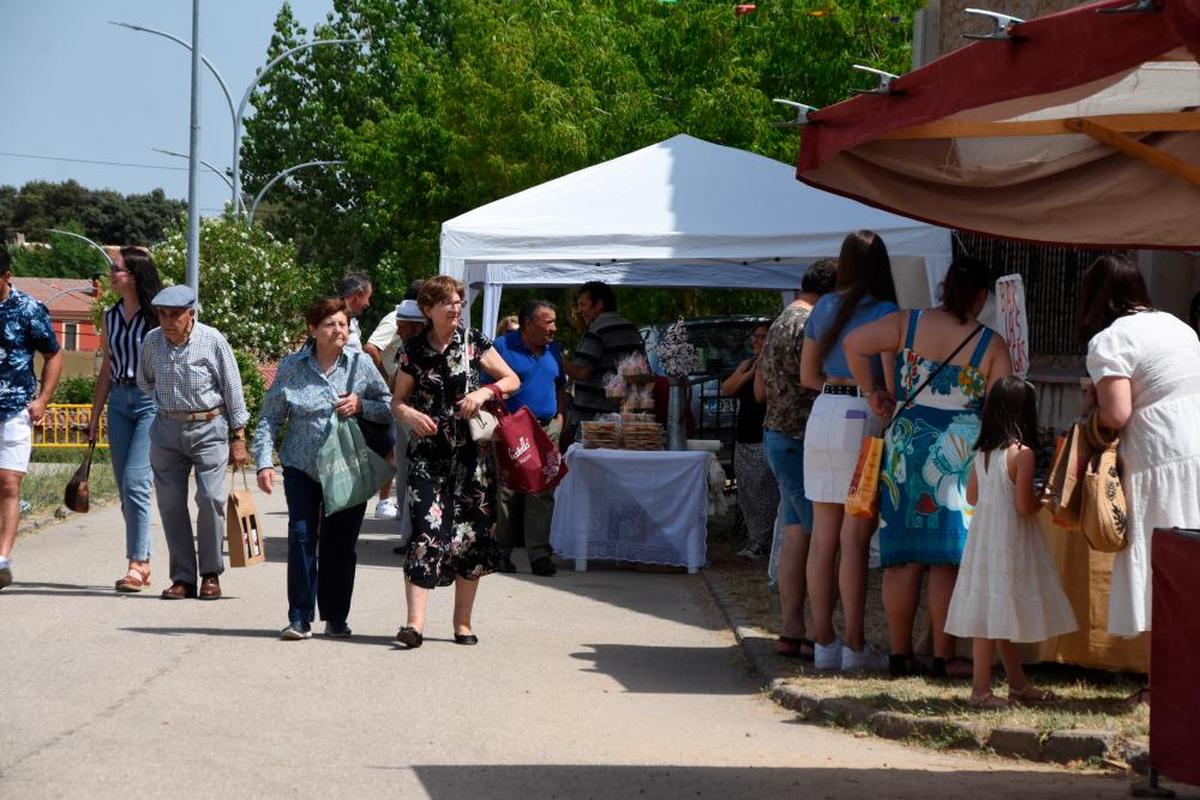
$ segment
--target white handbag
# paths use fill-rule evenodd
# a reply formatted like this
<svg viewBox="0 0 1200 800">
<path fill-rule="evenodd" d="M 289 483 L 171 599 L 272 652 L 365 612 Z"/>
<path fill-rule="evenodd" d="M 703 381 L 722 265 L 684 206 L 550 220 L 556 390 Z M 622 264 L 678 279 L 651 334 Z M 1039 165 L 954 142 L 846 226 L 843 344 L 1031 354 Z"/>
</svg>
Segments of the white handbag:
<svg viewBox="0 0 1200 800">
<path fill-rule="evenodd" d="M 496 415 L 481 405 L 475 415 L 468 419 L 468 426 L 472 440 L 478 442 L 491 442 L 494 438 L 499 420 Z M 466 384 L 466 394 L 479 388 L 478 384 L 472 388 L 472 372 L 468 356 L 469 334 L 469 329 L 464 327 L 462 331 L 463 336 L 462 355 Z"/>
</svg>

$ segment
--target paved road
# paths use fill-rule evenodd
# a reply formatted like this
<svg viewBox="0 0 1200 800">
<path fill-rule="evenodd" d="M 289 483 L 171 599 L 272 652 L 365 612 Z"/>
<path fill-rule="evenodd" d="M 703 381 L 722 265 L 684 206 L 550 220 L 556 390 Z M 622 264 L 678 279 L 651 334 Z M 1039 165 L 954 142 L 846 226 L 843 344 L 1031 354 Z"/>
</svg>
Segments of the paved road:
<svg viewBox="0 0 1200 800">
<path fill-rule="evenodd" d="M 17 542 L 14 585 L 0 594 L 0 798 L 277 796 L 465 798 L 552 797 L 845 797 L 928 798 L 937 796 L 1099 798 L 1127 797 L 1125 781 L 929 751 L 804 724 L 764 699 L 701 581 L 692 576 L 602 570 L 538 580 L 526 575 L 488 577 L 481 589 L 476 620 L 479 647 L 459 647 L 450 640 L 450 592 L 435 591 L 425 647 L 403 652 L 389 643 L 403 616 L 401 572 L 382 523 L 368 522 L 361 550 L 350 640 L 279 641 L 276 635 L 286 621 L 284 511 L 280 492 L 259 497 L 271 560 L 265 565 L 224 573 L 225 599 L 214 603 L 158 600 L 167 575 L 155 572 L 153 593 L 123 597 L 110 590 L 122 567 L 122 527 L 114 505 L 77 517 Z M 155 530 L 158 568 L 167 565 L 161 531 Z"/>
</svg>

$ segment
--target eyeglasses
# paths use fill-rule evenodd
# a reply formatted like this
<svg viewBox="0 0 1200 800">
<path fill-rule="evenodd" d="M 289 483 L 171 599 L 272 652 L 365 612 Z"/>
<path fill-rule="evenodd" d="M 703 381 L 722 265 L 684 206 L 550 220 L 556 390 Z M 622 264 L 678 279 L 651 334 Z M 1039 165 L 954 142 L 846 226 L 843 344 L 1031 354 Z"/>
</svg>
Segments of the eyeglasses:
<svg viewBox="0 0 1200 800">
<path fill-rule="evenodd" d="M 447 300 L 439 303 L 440 307 L 445 309 L 450 310 L 461 307 L 463 304 L 463 300 Z"/>
</svg>

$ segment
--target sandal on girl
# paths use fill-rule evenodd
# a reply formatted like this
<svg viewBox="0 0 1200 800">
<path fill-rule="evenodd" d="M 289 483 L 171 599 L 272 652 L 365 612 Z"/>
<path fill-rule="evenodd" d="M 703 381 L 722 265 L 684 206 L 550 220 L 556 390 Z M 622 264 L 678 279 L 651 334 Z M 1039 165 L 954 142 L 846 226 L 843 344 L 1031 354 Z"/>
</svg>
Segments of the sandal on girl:
<svg viewBox="0 0 1200 800">
<path fill-rule="evenodd" d="M 969 707 L 976 710 L 1003 710 L 1009 708 L 1009 702 L 989 691 L 982 695 L 977 695 L 972 693 L 968 701 Z"/>
<path fill-rule="evenodd" d="M 142 570 L 131 564 L 128 568 L 127 574 L 115 583 L 115 588 L 117 592 L 124 593 L 137 593 L 150 586 L 150 570 L 149 565 Z"/>
<path fill-rule="evenodd" d="M 777 638 L 776 654 L 783 657 L 805 660 L 812 660 L 814 656 L 814 644 L 812 640 L 804 637 L 793 637 L 782 635 Z"/>
<path fill-rule="evenodd" d="M 1032 706 L 1056 703 L 1062 700 L 1059 696 L 1048 690 L 1036 688 L 1032 683 L 1027 683 L 1021 690 L 1010 689 L 1008 695 L 1009 703 L 1016 705 L 1028 705 Z"/>
</svg>

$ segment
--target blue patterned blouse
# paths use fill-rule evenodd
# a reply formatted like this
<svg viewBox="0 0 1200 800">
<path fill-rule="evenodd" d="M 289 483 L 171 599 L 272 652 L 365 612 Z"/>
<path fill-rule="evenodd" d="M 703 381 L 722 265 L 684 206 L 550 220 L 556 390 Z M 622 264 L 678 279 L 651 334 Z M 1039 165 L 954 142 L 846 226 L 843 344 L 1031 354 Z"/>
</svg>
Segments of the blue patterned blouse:
<svg viewBox="0 0 1200 800">
<path fill-rule="evenodd" d="M 373 362 L 362 354 L 343 350 L 330 373 L 324 374 L 310 346 L 281 360 L 276 377 L 265 397 L 252 446 L 258 470 L 273 466 L 272 448 L 285 422 L 287 429 L 279 455 L 283 466 L 298 469 L 317 481 L 317 454 L 328 435 L 329 421 L 340 394 L 346 392 L 352 359 L 358 359 L 352 390 L 361 398 L 363 416 L 370 421 L 385 423 L 391 420 L 391 394 Z"/>
<path fill-rule="evenodd" d="M 50 355 L 60 350 L 46 306 L 27 294 L 13 288 L 4 302 L 0 304 L 0 421 L 8 420 L 24 410 L 37 394 L 37 382 L 33 369 L 34 352 Z"/>
</svg>

